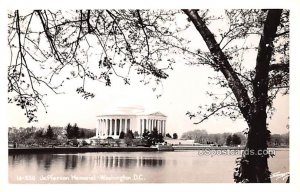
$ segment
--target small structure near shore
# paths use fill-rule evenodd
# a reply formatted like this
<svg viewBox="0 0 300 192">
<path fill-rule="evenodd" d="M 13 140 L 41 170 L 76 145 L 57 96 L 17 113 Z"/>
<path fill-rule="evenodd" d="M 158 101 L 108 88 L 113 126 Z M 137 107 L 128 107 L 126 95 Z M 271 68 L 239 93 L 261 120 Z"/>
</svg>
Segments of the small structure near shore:
<svg viewBox="0 0 300 192">
<path fill-rule="evenodd" d="M 154 146 L 151 147 L 154 148 L 155 148 L 159 151 L 174 151 L 174 148 L 170 145 L 162 145 L 158 144 Z"/>
<path fill-rule="evenodd" d="M 164 141 L 169 145 L 194 145 L 195 143 L 195 141 L 193 140 L 189 140 L 177 139 L 173 139 L 169 138 L 171 139 L 165 139 Z"/>
</svg>

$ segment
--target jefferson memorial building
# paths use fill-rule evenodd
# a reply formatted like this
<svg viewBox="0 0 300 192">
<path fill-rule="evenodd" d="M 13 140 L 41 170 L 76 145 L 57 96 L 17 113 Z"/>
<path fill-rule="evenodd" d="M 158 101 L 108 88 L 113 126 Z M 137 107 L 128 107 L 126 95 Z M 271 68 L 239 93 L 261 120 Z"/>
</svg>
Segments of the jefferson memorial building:
<svg viewBox="0 0 300 192">
<path fill-rule="evenodd" d="M 139 135 L 141 137 L 145 130 L 151 132 L 155 127 L 158 132 L 165 136 L 166 132 L 166 122 L 167 116 L 159 112 L 149 113 L 145 113 L 143 108 L 139 107 L 123 107 L 111 112 L 102 114 L 97 117 L 97 121 L 96 136 L 93 138 L 106 139 L 107 137 L 111 137 L 115 139 L 118 139 L 122 130 L 126 134 L 130 129 L 133 133 L 137 132 Z"/>
</svg>

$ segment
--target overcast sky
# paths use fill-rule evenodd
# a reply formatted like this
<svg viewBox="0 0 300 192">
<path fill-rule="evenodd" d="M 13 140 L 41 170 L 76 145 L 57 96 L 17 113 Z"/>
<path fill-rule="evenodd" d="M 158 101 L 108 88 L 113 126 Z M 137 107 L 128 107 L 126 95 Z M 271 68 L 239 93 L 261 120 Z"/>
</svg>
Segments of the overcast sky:
<svg viewBox="0 0 300 192">
<path fill-rule="evenodd" d="M 176 132 L 180 134 L 186 131 L 197 129 L 206 129 L 209 133 L 226 132 L 235 132 L 243 130 L 247 127 L 243 119 L 235 121 L 225 118 L 220 117 L 216 118 L 213 117 L 199 125 L 193 125 L 194 120 L 190 120 L 185 114 L 188 110 L 192 111 L 197 109 L 197 106 L 207 103 L 208 98 L 204 92 L 211 90 L 208 84 L 208 76 L 212 71 L 206 67 L 187 66 L 182 64 L 176 64 L 168 79 L 163 81 L 163 87 L 162 96 L 157 99 L 156 94 L 152 90 L 152 86 L 145 86 L 137 81 L 135 81 L 129 86 L 124 86 L 122 81 L 115 80 L 110 88 L 100 83 L 94 82 L 89 83 L 87 89 L 91 88 L 97 95 L 92 99 L 86 100 L 76 93 L 76 85 L 72 82 L 65 85 L 66 94 L 57 95 L 51 94 L 44 99 L 49 106 L 47 115 L 41 107 L 38 116 L 39 122 L 30 124 L 26 123 L 28 119 L 22 114 L 25 113 L 13 104 L 10 104 L 8 108 L 8 126 L 39 126 L 46 127 L 48 124 L 60 126 L 65 126 L 69 123 L 77 123 L 80 127 L 91 128 L 95 128 L 96 120 L 96 116 L 108 110 L 118 107 L 139 105 L 144 107 L 148 111 L 160 111 L 168 116 L 167 123 L 167 132 L 171 133 Z M 288 114 L 288 95 L 275 100 L 276 111 L 270 123 L 270 128 L 273 133 L 284 133 L 288 131 L 286 127 Z"/>
<path fill-rule="evenodd" d="M 199 125 L 193 125 L 197 120 L 191 120 L 185 115 L 187 111 L 196 111 L 199 105 L 209 104 L 209 99 L 205 91 L 212 91 L 217 92 L 217 89 L 208 85 L 209 78 L 217 73 L 207 66 L 186 66 L 180 58 L 175 58 L 178 62 L 174 64 L 174 70 L 169 72 L 169 78 L 163 81 L 162 86 L 158 87 L 158 92 L 153 92 L 151 85 L 146 86 L 139 82 L 140 77 L 136 75 L 131 75 L 131 86 L 124 85 L 123 80 L 117 79 L 113 79 L 111 87 L 107 87 L 99 82 L 89 82 L 86 87 L 87 91 L 92 90 L 96 95 L 93 99 L 86 100 L 76 93 L 76 89 L 79 85 L 78 81 L 70 81 L 66 83 L 62 90 L 66 93 L 57 95 L 49 94 L 44 100 L 48 106 L 48 113 L 46 114 L 43 108 L 39 108 L 38 117 L 38 123 L 34 123 L 28 124 L 24 112 L 13 104 L 9 104 L 8 109 L 8 126 L 24 127 L 31 126 L 45 127 L 49 125 L 56 126 L 65 126 L 69 123 L 77 123 L 80 127 L 89 128 L 96 128 L 96 116 L 117 107 L 136 106 L 143 106 L 149 112 L 154 112 L 159 111 L 167 115 L 167 132 L 172 133 L 176 132 L 181 135 L 184 132 L 196 129 L 206 129 L 209 133 L 226 132 L 236 132 L 244 130 L 247 126 L 243 119 L 233 121 L 229 118 L 221 117 L 217 118 L 213 117 Z M 276 110 L 271 120 L 269 121 L 271 133 L 285 133 L 289 130 L 285 127 L 288 123 L 288 96 L 279 96 L 274 103 Z M 202 40 L 200 36 L 193 27 L 187 32 L 186 37 L 190 38 L 196 44 L 190 46 L 199 45 Z M 245 62 L 254 63 L 256 54 L 250 53 L 245 58 Z M 200 49 L 206 49 L 205 45 L 202 42 Z M 258 39 L 252 39 L 252 43 L 258 43 Z M 155 97 L 158 93 L 163 95 L 159 98 Z"/>
</svg>

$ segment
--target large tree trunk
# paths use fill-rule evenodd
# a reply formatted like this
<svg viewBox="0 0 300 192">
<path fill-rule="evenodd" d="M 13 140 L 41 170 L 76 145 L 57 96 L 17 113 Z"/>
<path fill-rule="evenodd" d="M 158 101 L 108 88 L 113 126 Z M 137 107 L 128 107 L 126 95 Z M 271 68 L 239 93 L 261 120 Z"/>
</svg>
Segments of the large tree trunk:
<svg viewBox="0 0 300 192">
<path fill-rule="evenodd" d="M 267 160 L 269 156 L 267 152 L 267 141 L 269 136 L 269 132 L 266 126 L 266 119 L 263 118 L 256 115 L 253 116 L 256 116 L 255 120 L 249 127 L 248 138 L 245 150 L 242 159 L 241 167 L 242 175 L 240 175 L 240 182 L 261 183 L 271 182 L 270 177 L 270 172 L 268 166 L 268 162 Z"/>
<path fill-rule="evenodd" d="M 249 162 L 248 166 L 245 166 L 245 173 L 244 177 L 250 182 L 257 182 L 261 183 L 270 182 L 270 172 L 268 168 L 267 160 L 269 156 L 267 152 L 267 140 L 269 139 L 270 133 L 267 129 L 267 112 L 266 114 L 268 100 L 269 68 L 272 55 L 273 51 L 273 41 L 276 36 L 277 27 L 279 27 L 282 10 L 275 10 L 269 10 L 265 21 L 263 30 L 259 44 L 257 57 L 256 61 L 255 76 L 253 83 L 253 95 L 255 99 L 253 102 L 254 106 L 252 117 L 248 122 L 249 128 L 248 139 L 246 147 L 246 150 L 249 150 L 250 154 L 244 156 L 246 162 Z M 252 153 L 253 151 L 254 155 Z"/>
<path fill-rule="evenodd" d="M 242 182 L 261 183 L 270 182 L 270 173 L 268 167 L 267 141 L 270 133 L 267 129 L 267 117 L 268 87 L 269 79 L 268 75 L 270 68 L 270 62 L 273 51 L 273 42 L 276 35 L 278 25 L 279 27 L 282 10 L 277 10 L 273 9 L 268 11 L 267 17 L 264 23 L 263 30 L 258 48 L 258 52 L 256 60 L 255 77 L 253 83 L 253 93 L 254 101 L 251 101 L 246 88 L 241 82 L 239 78 L 235 73 L 226 56 L 215 39 L 214 36 L 196 10 L 183 10 L 186 15 L 187 15 L 203 38 L 206 44 L 209 49 L 215 64 L 215 68 L 219 69 L 227 80 L 228 84 L 236 98 L 239 108 L 249 127 L 248 138 L 245 150 L 243 156 L 240 161 L 240 166 L 237 172 L 234 176 L 236 182 Z"/>
</svg>

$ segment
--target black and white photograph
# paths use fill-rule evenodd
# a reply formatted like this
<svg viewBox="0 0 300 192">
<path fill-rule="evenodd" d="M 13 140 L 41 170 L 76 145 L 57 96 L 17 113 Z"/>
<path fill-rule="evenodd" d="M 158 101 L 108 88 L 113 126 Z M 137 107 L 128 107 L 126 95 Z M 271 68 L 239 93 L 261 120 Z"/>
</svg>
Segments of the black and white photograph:
<svg viewBox="0 0 300 192">
<path fill-rule="evenodd" d="M 298 63 L 297 42 L 293 40 L 298 20 L 294 18 L 298 10 L 291 5 L 300 5 L 291 0 L 289 5 L 252 7 L 204 6 L 198 2 L 197 6 L 188 6 L 155 8 L 146 6 L 130 8 L 111 5 L 107 7 L 95 2 L 87 8 L 83 7 L 24 7 L 16 5 L 5 6 L 5 28 L 3 36 L 5 62 L 2 63 L 4 80 L 1 101 L 4 105 L 5 122 L 1 125 L 4 143 L 1 153 L 5 161 L 5 191 L 16 191 L 11 186 L 38 186 L 42 189 L 44 184 L 71 186 L 81 184 L 97 189 L 96 184 L 103 186 L 139 186 L 143 188 L 163 184 L 174 185 L 207 184 L 274 183 L 283 189 L 295 191 L 299 169 L 293 161 L 299 162 L 299 155 L 295 154 L 299 145 L 293 135 L 299 134 L 297 112 L 298 103 L 293 103 L 297 87 L 294 77 Z M 201 189 L 200 185 L 189 190 Z M 239 184 L 240 189 L 245 188 L 244 184 Z M 177 190 L 174 186 L 169 190 Z"/>
</svg>

